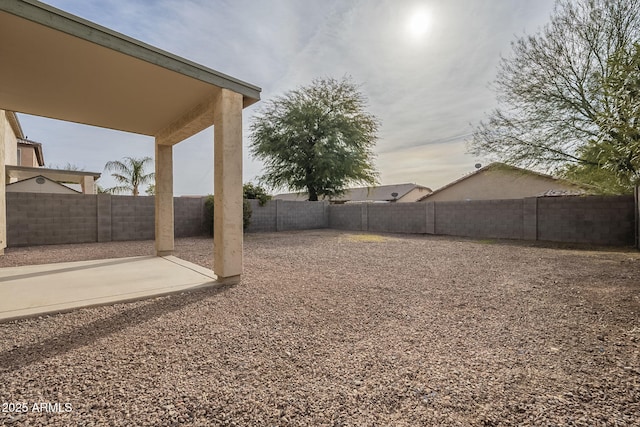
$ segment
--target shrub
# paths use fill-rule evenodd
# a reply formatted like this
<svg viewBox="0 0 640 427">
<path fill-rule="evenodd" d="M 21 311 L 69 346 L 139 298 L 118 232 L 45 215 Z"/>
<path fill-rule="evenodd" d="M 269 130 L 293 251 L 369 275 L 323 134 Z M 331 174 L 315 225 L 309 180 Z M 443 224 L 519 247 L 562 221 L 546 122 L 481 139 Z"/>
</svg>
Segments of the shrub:
<svg viewBox="0 0 640 427">
<path fill-rule="evenodd" d="M 214 195 L 208 195 L 205 200 L 204 208 L 205 210 L 205 220 L 207 231 L 210 236 L 213 236 L 214 201 Z M 250 220 L 252 215 L 252 209 L 250 204 L 247 199 L 243 199 L 243 230 L 246 230 L 250 224 Z"/>
<path fill-rule="evenodd" d="M 268 195 L 265 189 L 261 187 L 250 182 L 243 185 L 243 193 L 245 199 L 255 199 L 259 200 L 259 205 L 264 206 L 267 201 L 271 200 L 272 196 Z"/>
</svg>

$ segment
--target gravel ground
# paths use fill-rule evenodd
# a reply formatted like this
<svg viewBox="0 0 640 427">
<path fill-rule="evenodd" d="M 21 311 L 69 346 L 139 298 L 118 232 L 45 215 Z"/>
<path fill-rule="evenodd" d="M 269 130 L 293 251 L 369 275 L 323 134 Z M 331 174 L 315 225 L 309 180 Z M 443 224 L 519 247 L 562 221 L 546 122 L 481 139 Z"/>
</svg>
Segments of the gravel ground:
<svg viewBox="0 0 640 427">
<path fill-rule="evenodd" d="M 640 253 L 636 251 L 534 246 L 515 242 L 463 240 L 429 236 L 375 235 L 322 230 L 245 236 L 245 274 L 242 284 L 217 290 L 207 290 L 0 324 L 0 401 L 3 405 L 0 421 L 4 425 L 67 426 L 129 425 L 392 426 L 486 426 L 511 425 L 606 426 L 640 426 Z M 153 251 L 152 241 L 8 249 L 0 266 L 145 254 Z M 178 239 L 176 256 L 211 268 L 209 239 Z"/>
</svg>

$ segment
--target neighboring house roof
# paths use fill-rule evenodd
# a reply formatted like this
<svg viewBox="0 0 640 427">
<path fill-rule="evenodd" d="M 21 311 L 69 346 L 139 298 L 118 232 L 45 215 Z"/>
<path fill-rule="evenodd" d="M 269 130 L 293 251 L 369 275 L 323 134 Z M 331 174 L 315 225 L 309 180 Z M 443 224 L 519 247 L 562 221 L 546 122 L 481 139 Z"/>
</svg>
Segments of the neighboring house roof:
<svg viewBox="0 0 640 427">
<path fill-rule="evenodd" d="M 46 177 L 46 176 L 39 175 L 6 185 L 6 192 L 27 192 L 50 193 L 73 194 L 81 194 L 81 193 Z"/>
<path fill-rule="evenodd" d="M 18 146 L 29 147 L 33 147 L 35 151 L 37 161 L 39 166 L 44 166 L 44 159 L 42 147 L 41 143 L 33 141 L 23 138 L 17 138 Z"/>
<path fill-rule="evenodd" d="M 17 139 L 24 139 L 24 134 L 21 125 L 17 116 L 15 112 L 11 111 L 5 111 L 8 122 L 9 122 L 14 134 L 15 135 Z"/>
<path fill-rule="evenodd" d="M 549 175 L 526 169 L 513 166 L 498 162 L 494 162 L 447 184 L 444 186 L 439 188 L 427 195 L 419 199 L 418 201 L 423 201 L 427 200 L 433 196 L 438 194 L 465 181 L 475 177 L 484 172 L 489 171 L 503 171 L 515 173 L 522 175 L 526 175 L 533 176 L 557 182 L 557 183 L 575 188 L 575 191 L 566 189 L 552 190 L 548 190 L 535 196 L 542 196 L 551 194 L 555 191 L 560 191 L 564 195 L 574 195 L 583 194 L 590 190 L 587 187 L 567 180 Z"/>
<path fill-rule="evenodd" d="M 330 200 L 334 202 L 389 202 L 400 199 L 416 188 L 432 191 L 427 187 L 411 183 L 404 184 L 386 185 L 371 187 L 361 187 L 348 189 L 341 195 L 329 198 L 323 198 L 323 200 Z M 308 199 L 308 194 L 303 192 L 298 193 L 287 193 L 276 195 L 272 198 L 280 200 L 284 200 L 303 201 Z M 394 192 L 397 195 L 393 196 Z"/>
</svg>

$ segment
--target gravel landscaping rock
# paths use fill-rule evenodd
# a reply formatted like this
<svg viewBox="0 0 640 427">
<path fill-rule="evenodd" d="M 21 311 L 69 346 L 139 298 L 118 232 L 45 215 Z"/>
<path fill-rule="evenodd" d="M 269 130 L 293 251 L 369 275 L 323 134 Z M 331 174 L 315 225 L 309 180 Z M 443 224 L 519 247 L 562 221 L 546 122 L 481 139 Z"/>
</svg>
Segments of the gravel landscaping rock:
<svg viewBox="0 0 640 427">
<path fill-rule="evenodd" d="M 136 425 L 309 426 L 506 426 L 510 425 L 609 426 L 640 426 L 640 252 L 633 250 L 576 249 L 513 242 L 468 240 L 429 236 L 377 235 L 321 230 L 300 232 L 250 234 L 245 236 L 245 275 L 239 285 L 75 311 L 0 324 L 0 424 L 16 426 L 127 426 Z M 0 260 L 0 266 L 7 266 L 151 254 L 153 241 L 18 248 L 10 248 Z M 176 256 L 212 269 L 212 239 L 177 239 Z"/>
</svg>

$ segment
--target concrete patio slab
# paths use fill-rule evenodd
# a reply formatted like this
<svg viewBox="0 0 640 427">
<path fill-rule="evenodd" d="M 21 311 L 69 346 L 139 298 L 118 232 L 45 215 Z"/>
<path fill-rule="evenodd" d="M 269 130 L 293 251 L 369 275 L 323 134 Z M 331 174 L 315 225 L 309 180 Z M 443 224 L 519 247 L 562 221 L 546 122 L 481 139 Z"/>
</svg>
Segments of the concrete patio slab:
<svg viewBox="0 0 640 427">
<path fill-rule="evenodd" d="M 61 312 L 83 307 L 135 300 L 203 287 L 218 285 L 215 274 L 210 270 L 172 256 L 161 257 L 151 256 L 97 260 L 4 268 L 0 269 L 0 322 L 25 317 L 49 313 Z"/>
</svg>

